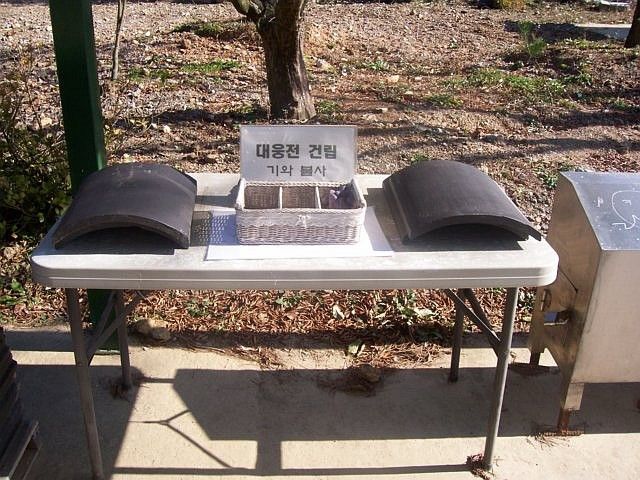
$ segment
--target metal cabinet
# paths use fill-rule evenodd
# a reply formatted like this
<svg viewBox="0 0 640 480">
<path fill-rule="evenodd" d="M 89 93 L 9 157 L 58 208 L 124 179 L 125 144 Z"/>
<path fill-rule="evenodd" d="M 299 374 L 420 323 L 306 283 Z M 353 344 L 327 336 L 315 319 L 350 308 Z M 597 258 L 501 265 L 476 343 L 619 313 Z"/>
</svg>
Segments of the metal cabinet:
<svg viewBox="0 0 640 480">
<path fill-rule="evenodd" d="M 640 312 L 637 301 L 640 294 L 640 174 L 624 173 L 597 173 L 565 172 L 559 178 L 547 240 L 559 255 L 558 278 L 549 287 L 538 288 L 529 341 L 531 363 L 537 364 L 541 353 L 547 347 L 562 372 L 563 388 L 558 426 L 559 430 L 567 431 L 571 412 L 580 409 L 584 383 L 634 382 L 640 381 Z"/>
</svg>

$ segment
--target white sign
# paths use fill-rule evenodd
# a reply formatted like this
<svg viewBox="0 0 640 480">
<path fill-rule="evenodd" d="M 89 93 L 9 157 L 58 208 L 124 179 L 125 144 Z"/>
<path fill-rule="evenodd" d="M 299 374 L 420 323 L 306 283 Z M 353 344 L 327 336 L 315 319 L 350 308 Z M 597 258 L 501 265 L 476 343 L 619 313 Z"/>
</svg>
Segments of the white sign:
<svg viewBox="0 0 640 480">
<path fill-rule="evenodd" d="M 242 176 L 250 181 L 345 182 L 346 183 L 354 177 L 356 169 L 356 143 L 357 129 L 352 126 L 281 125 L 277 126 L 240 126 L 240 159 Z"/>
</svg>

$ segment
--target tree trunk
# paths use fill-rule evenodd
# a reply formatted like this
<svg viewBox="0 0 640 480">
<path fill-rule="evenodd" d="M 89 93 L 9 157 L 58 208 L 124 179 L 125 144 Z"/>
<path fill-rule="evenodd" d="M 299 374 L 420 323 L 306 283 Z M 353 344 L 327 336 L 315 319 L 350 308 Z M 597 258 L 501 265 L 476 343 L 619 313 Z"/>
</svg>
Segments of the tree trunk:
<svg viewBox="0 0 640 480">
<path fill-rule="evenodd" d="M 270 110 L 272 118 L 306 120 L 315 116 L 315 110 L 309 86 L 302 50 L 301 18 L 307 0 L 281 0 L 276 3 L 274 14 L 263 17 L 257 22 L 257 28 L 262 40 L 266 64 L 268 89 L 270 101 Z"/>
<path fill-rule="evenodd" d="M 112 57 L 111 80 L 117 80 L 119 73 L 119 54 L 121 35 L 122 28 L 126 3 L 126 0 L 118 0 L 117 5 L 117 11 L 116 24 L 115 37 L 114 44 L 112 52 Z"/>
<path fill-rule="evenodd" d="M 626 39 L 625 47 L 632 48 L 640 45 L 640 2 L 639 0 L 636 6 L 634 15 L 630 31 Z"/>
</svg>

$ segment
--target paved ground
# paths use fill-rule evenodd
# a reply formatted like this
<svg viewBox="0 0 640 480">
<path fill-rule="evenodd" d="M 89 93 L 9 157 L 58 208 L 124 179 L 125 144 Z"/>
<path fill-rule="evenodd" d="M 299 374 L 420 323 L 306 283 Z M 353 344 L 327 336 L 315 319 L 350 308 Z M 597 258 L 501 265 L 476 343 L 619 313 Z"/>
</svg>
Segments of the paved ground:
<svg viewBox="0 0 640 480">
<path fill-rule="evenodd" d="M 461 378 L 457 384 L 447 384 L 447 356 L 426 367 L 386 373 L 376 394 L 367 398 L 335 390 L 346 363 L 341 352 L 285 351 L 291 369 L 263 371 L 251 362 L 214 352 L 132 346 L 131 363 L 146 379 L 132 393 L 129 401 L 112 397 L 109 387 L 118 375 L 117 356 L 96 356 L 92 370 L 98 420 L 107 470 L 113 479 L 208 478 L 236 479 L 257 476 L 273 479 L 374 479 L 473 478 L 465 465 L 466 456 L 482 452 L 495 356 L 475 339 L 467 336 L 461 363 Z M 554 368 L 533 377 L 510 370 L 494 472 L 496 479 L 640 479 L 640 413 L 636 404 L 640 396 L 639 384 L 593 385 L 586 387 L 582 411 L 572 421 L 587 431 L 580 437 L 539 439 L 536 434 L 556 420 L 560 374 Z M 40 421 L 43 447 L 30 478 L 53 480 L 90 477 L 68 332 L 51 330 L 8 330 L 8 341 L 18 362 L 23 400 L 29 413 Z M 515 338 L 515 352 L 519 361 L 528 360 L 523 338 Z M 550 358 L 543 357 L 543 364 L 552 365 Z"/>
</svg>

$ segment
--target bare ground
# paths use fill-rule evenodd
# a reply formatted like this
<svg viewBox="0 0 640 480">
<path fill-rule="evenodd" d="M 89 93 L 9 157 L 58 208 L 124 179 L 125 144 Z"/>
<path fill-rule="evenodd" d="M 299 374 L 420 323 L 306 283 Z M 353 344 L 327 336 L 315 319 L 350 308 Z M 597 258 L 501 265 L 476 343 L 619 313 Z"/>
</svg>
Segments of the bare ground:
<svg viewBox="0 0 640 480">
<path fill-rule="evenodd" d="M 630 23 L 632 11 L 597 11 L 576 2 L 540 2 L 522 11 L 511 12 L 476 8 L 474 1 L 390 3 L 309 3 L 305 21 L 305 57 L 319 116 L 313 122 L 355 124 L 359 130 L 359 169 L 361 173 L 389 173 L 418 160 L 451 159 L 476 165 L 496 179 L 536 226 L 546 232 L 558 170 L 574 169 L 605 171 L 640 171 L 640 50 L 623 49 L 621 43 L 590 35 L 575 27 L 574 23 Z M 201 4 L 162 2 L 132 2 L 127 5 L 120 81 L 108 82 L 116 5 L 104 2 L 93 7 L 98 58 L 110 162 L 151 161 L 167 163 L 185 171 L 238 171 L 238 124 L 268 121 L 268 101 L 260 40 L 229 4 Z M 169 320 L 174 340 L 193 345 L 220 344 L 233 349 L 241 345 L 260 359 L 277 342 L 306 342 L 306 336 L 344 346 L 364 344 L 356 348 L 359 360 L 381 364 L 425 361 L 447 343 L 451 304 L 437 292 L 416 291 L 414 296 L 399 292 L 207 292 L 157 293 L 137 311 L 137 316 L 159 316 Z M 40 2 L 0 2 L 0 76 L 21 65 L 30 71 L 29 86 L 35 97 L 35 110 L 24 118 L 25 124 L 40 122 L 59 129 L 60 115 L 48 7 Z M 0 302 L 1 321 L 20 324 L 49 323 L 65 315 L 61 294 L 30 284 L 24 262 L 29 246 L 17 243 L 4 246 L 2 277 L 18 279 L 26 287 L 23 294 L 2 289 L 13 300 Z M 535 22 L 535 34 L 547 44 L 541 53 L 528 54 L 518 26 L 521 21 Z M 222 32 L 206 38 L 184 26 L 196 22 L 214 22 L 222 26 Z M 483 303 L 497 319 L 501 305 L 499 292 L 482 292 Z M 533 292 L 523 292 L 519 328 L 526 330 Z"/>
</svg>

